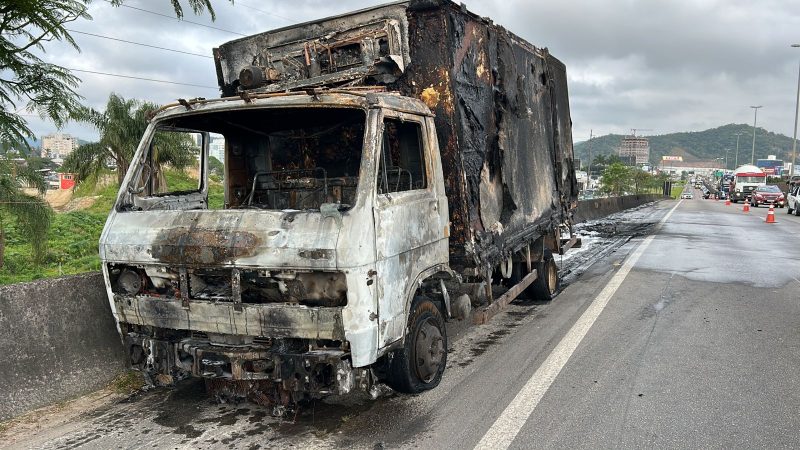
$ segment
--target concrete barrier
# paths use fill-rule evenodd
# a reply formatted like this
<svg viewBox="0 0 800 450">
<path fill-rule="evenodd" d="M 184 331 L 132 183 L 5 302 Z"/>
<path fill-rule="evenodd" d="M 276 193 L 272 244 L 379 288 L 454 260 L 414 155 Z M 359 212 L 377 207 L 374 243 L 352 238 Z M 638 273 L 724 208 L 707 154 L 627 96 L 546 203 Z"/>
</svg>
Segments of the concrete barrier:
<svg viewBox="0 0 800 450">
<path fill-rule="evenodd" d="M 102 276 L 98 273 L 85 274 L 11 285 L 0 287 L 0 353 L 4 360 L 0 367 L 0 421 L 37 408 L 69 399 L 105 386 L 124 370 L 126 362 L 123 350 L 108 302 Z"/>
<path fill-rule="evenodd" d="M 574 222 L 578 223 L 603 217 L 627 209 L 639 206 L 646 203 L 669 198 L 659 194 L 642 194 L 617 197 L 600 198 L 596 199 L 579 201 L 578 207 L 574 214 Z"/>
</svg>

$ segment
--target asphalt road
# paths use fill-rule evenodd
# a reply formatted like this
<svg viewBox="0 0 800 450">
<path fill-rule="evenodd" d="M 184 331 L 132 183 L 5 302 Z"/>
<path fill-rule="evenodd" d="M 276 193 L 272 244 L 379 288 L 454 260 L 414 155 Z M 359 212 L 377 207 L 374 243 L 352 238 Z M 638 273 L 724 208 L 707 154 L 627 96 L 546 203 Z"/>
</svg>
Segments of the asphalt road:
<svg viewBox="0 0 800 450">
<path fill-rule="evenodd" d="M 665 201 L 586 226 L 587 245 L 560 262 L 568 285 L 550 304 L 519 300 L 485 326 L 468 328 L 454 323 L 447 371 L 438 389 L 416 396 L 401 396 L 388 391 L 377 400 L 356 397 L 315 403 L 289 418 L 277 419 L 256 404 L 219 405 L 204 396 L 202 383 L 188 381 L 171 390 L 159 389 L 82 412 L 73 420 L 15 435 L 9 442 L 15 447 L 72 448 L 439 448 L 666 448 L 776 448 L 800 446 L 800 219 L 776 209 L 777 224 L 765 224 L 766 207 L 742 213 L 742 206 L 697 198 L 693 200 Z"/>
</svg>

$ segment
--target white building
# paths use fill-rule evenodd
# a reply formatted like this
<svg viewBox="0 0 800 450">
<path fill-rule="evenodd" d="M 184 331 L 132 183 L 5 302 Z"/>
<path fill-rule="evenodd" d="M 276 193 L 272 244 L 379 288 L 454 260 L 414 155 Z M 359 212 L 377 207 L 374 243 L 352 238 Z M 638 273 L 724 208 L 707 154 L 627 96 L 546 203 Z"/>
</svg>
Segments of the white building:
<svg viewBox="0 0 800 450">
<path fill-rule="evenodd" d="M 41 152 L 41 157 L 57 158 L 61 159 L 65 158 L 79 147 L 78 139 L 68 134 L 54 133 L 42 137 Z"/>
<path fill-rule="evenodd" d="M 224 137 L 215 135 L 211 137 L 211 141 L 209 145 L 209 155 L 215 158 L 224 164 L 225 141 Z"/>
</svg>

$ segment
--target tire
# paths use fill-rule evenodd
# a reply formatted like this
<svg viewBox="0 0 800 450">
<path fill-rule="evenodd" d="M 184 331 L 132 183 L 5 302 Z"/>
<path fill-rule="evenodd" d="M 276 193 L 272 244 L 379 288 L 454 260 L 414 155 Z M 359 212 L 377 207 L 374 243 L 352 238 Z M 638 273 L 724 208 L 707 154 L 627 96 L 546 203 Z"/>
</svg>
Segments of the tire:
<svg viewBox="0 0 800 450">
<path fill-rule="evenodd" d="M 792 213 L 793 215 L 793 209 L 791 207 L 787 206 L 787 214 L 791 215 Z"/>
<path fill-rule="evenodd" d="M 403 348 L 393 352 L 386 379 L 387 384 L 396 391 L 404 393 L 419 393 L 434 388 L 439 384 L 447 362 L 447 336 L 443 317 L 438 307 L 428 299 L 423 297 L 417 297 L 413 302 L 410 310 L 408 324 L 408 331 Z"/>
<path fill-rule="evenodd" d="M 794 215 L 796 216 L 800 216 L 800 209 L 797 209 L 797 207 L 794 211 Z"/>
<path fill-rule="evenodd" d="M 536 266 L 538 277 L 525 292 L 537 300 L 551 301 L 556 295 L 560 287 L 560 278 L 558 274 L 558 269 L 552 253 L 549 249 L 545 249 L 543 260 L 537 263 Z"/>
</svg>

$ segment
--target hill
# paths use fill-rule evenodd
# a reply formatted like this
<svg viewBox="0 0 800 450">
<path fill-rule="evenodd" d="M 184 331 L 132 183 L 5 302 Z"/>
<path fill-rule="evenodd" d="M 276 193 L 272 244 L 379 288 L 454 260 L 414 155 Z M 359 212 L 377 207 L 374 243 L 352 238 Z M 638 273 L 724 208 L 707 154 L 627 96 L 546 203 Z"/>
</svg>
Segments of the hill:
<svg viewBox="0 0 800 450">
<path fill-rule="evenodd" d="M 739 144 L 739 165 L 750 161 L 752 149 L 752 139 L 753 127 L 745 124 L 730 124 L 698 132 L 683 132 L 660 135 L 648 136 L 651 148 L 650 160 L 654 165 L 665 155 L 682 156 L 685 161 L 704 160 L 725 157 L 726 149 L 729 149 L 728 160 L 728 168 L 734 168 L 736 144 L 736 133 L 741 133 Z M 756 131 L 756 142 L 755 159 L 766 158 L 769 154 L 785 161 L 791 160 L 792 138 L 771 132 L 759 127 Z M 617 149 L 624 135 L 611 134 L 592 139 L 592 156 L 616 154 Z M 588 140 L 575 144 L 575 156 L 583 161 L 588 161 Z"/>
</svg>

